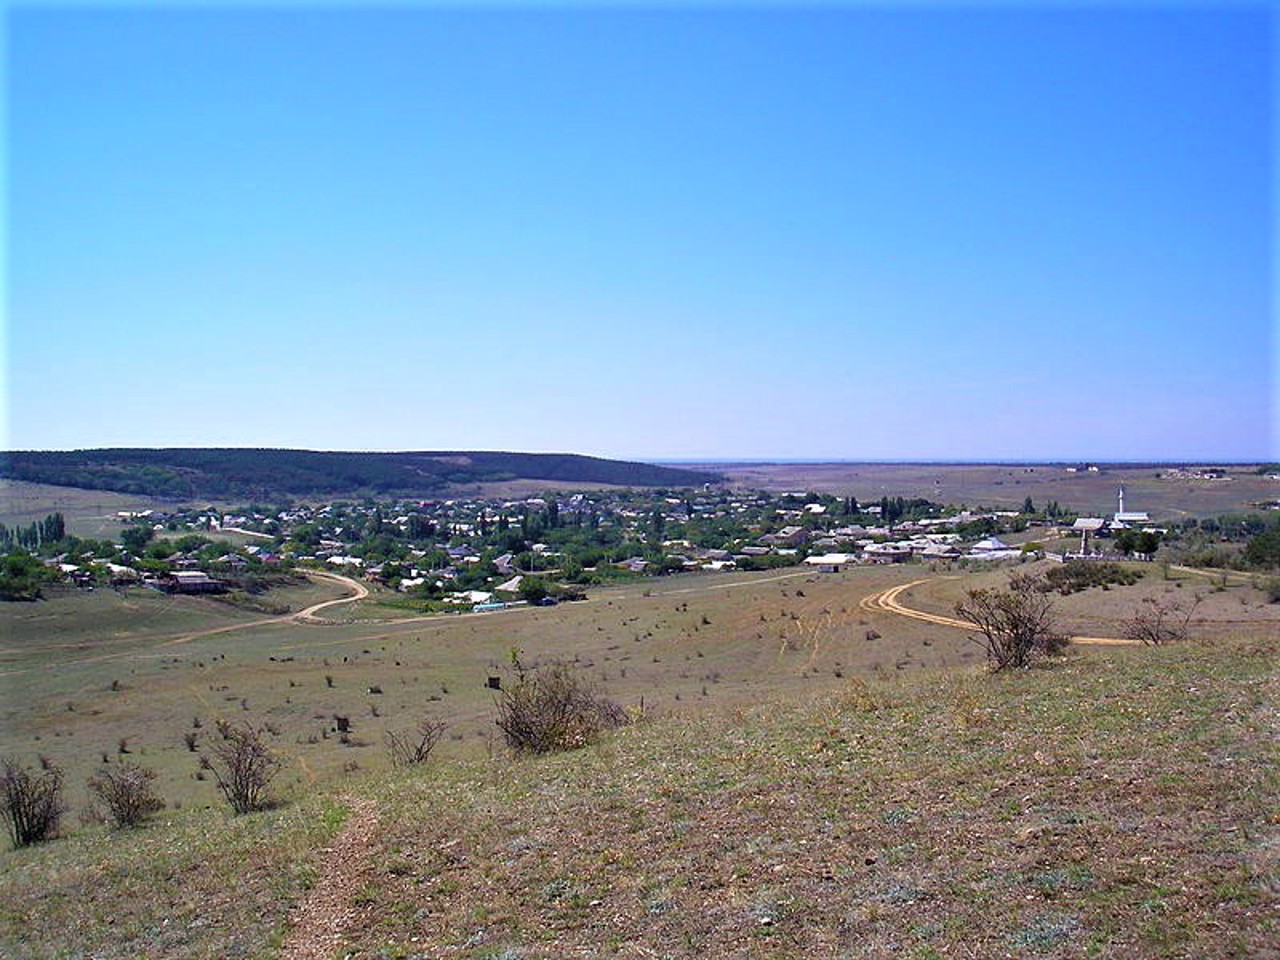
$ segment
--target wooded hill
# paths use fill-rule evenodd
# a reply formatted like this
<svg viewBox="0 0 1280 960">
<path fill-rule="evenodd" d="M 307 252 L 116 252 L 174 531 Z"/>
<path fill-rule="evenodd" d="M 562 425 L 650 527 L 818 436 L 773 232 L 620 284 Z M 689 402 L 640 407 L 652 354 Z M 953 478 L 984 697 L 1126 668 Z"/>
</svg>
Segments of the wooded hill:
<svg viewBox="0 0 1280 960">
<path fill-rule="evenodd" d="M 57 485 L 187 499 L 268 498 L 275 496 L 435 495 L 453 485 L 526 479 L 560 483 L 596 483 L 604 485 L 685 487 L 721 480 L 718 474 L 570 454 L 542 454 L 499 452 L 400 452 L 384 453 L 228 448 L 123 448 L 68 451 L 19 451 L 0 453 L 0 477 Z"/>
</svg>

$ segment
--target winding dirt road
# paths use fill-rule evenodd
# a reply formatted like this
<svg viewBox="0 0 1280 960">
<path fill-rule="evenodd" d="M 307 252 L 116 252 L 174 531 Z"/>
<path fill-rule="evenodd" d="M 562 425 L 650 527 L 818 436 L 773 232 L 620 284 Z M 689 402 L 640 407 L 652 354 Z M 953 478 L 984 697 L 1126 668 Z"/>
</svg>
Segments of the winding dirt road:
<svg viewBox="0 0 1280 960">
<path fill-rule="evenodd" d="M 858 604 L 866 612 L 886 612 L 920 621 L 970 632 L 978 629 L 976 624 L 955 618 L 913 609 L 902 604 L 898 599 L 901 594 L 913 587 L 939 579 L 956 579 L 953 577 L 920 579 L 896 586 L 863 597 Z M 1116 645 L 1121 646 L 1138 645 L 1138 641 L 1119 638 L 1080 636 L 1071 636 L 1070 643 L 1084 645 Z"/>
<path fill-rule="evenodd" d="M 346 586 L 353 591 L 352 595 L 314 604 L 300 611 L 282 619 L 292 619 L 299 622 L 325 622 L 314 615 L 319 611 L 338 605 L 354 602 L 366 598 L 369 594 L 368 588 L 363 584 L 351 578 L 336 573 L 307 570 L 306 575 L 339 583 Z"/>
</svg>

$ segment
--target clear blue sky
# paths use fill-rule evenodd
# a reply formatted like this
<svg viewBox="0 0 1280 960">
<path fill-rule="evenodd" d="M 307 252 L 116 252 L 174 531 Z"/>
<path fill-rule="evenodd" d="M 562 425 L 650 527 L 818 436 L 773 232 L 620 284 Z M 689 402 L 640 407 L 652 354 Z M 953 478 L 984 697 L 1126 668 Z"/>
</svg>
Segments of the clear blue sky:
<svg viewBox="0 0 1280 960">
<path fill-rule="evenodd" d="M 237 445 L 348 449 L 512 449 L 636 457 L 1247 459 L 1280 457 L 1273 291 L 1274 16 L 1268 4 L 1163 5 L 896 6 L 459 9 L 11 8 L 8 17 L 7 448 Z"/>
</svg>

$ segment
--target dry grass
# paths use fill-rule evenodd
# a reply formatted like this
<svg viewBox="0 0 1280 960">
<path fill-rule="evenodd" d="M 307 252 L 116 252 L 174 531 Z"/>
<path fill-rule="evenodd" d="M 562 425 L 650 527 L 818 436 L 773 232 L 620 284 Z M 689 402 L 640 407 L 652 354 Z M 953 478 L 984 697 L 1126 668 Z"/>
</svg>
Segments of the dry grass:
<svg viewBox="0 0 1280 960">
<path fill-rule="evenodd" d="M 369 905 L 350 941 L 358 956 L 487 957 L 971 956 L 1262 957 L 1280 948 L 1277 907 L 1274 655 L 1267 645 L 1225 644 L 1074 657 L 1051 668 L 1007 677 L 978 676 L 868 690 L 863 685 L 805 706 L 764 705 L 628 730 L 594 752 L 533 762 L 472 764 L 438 778 L 401 781 L 382 793 L 381 872 L 364 896 Z"/>
<path fill-rule="evenodd" d="M 347 896 L 353 921 L 340 954 L 361 957 L 943 957 L 1264 957 L 1280 949 L 1274 644 L 1256 640 L 1081 652 L 1028 673 L 845 679 L 809 696 L 727 703 L 626 728 L 586 751 L 515 761 L 502 751 L 385 777 L 347 780 L 345 792 L 369 797 L 379 810 L 368 869 Z M 232 819 L 216 811 L 181 811 L 126 837 L 95 828 L 65 841 L 0 857 L 0 954 L 16 957 L 269 956 L 282 938 L 284 918 L 323 869 L 323 849 L 341 820 L 342 812 L 314 795 L 275 811 Z"/>
</svg>

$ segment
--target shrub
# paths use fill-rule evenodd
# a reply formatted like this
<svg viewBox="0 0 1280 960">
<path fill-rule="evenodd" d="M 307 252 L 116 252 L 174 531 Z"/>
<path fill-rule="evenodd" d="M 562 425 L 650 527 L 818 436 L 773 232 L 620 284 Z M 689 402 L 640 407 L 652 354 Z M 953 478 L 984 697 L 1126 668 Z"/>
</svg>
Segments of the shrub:
<svg viewBox="0 0 1280 960">
<path fill-rule="evenodd" d="M 384 735 L 384 740 L 388 754 L 393 766 L 398 767 L 420 764 L 426 762 L 447 728 L 447 723 L 425 717 L 412 731 L 399 731 L 387 730 Z"/>
<path fill-rule="evenodd" d="M 279 771 L 281 763 L 263 740 L 259 732 L 248 726 L 226 728 L 224 739 L 211 747 L 213 759 L 201 756 L 201 767 L 213 773 L 220 790 L 237 815 L 267 808 L 270 804 L 267 791 L 271 782 Z"/>
<path fill-rule="evenodd" d="M 515 653 L 512 659 L 516 675 L 515 683 L 503 687 L 496 702 L 498 712 L 496 722 L 508 745 L 518 752 L 539 754 L 581 747 L 595 741 L 603 731 L 623 725 L 627 722 L 626 712 L 617 703 L 597 695 L 569 663 L 557 662 L 535 669 L 527 669 Z"/>
<path fill-rule="evenodd" d="M 63 777 L 61 771 L 50 762 L 39 774 L 32 772 L 11 759 L 5 759 L 0 766 L 0 812 L 4 816 L 14 847 L 25 847 L 54 837 L 66 808 L 62 798 Z"/>
<path fill-rule="evenodd" d="M 1122 635 L 1127 639 L 1139 641 L 1147 645 L 1155 646 L 1185 640 L 1187 636 L 1187 628 L 1192 614 L 1203 598 L 1197 595 L 1193 603 L 1188 604 L 1178 599 L 1144 598 L 1141 606 L 1123 626 Z"/>
<path fill-rule="evenodd" d="M 1141 573 L 1110 562 L 1081 560 L 1072 560 L 1047 571 L 1045 578 L 1048 588 L 1056 590 L 1064 596 L 1093 587 L 1105 587 L 1112 584 L 1121 585 L 1132 585 L 1142 578 Z"/>
<path fill-rule="evenodd" d="M 968 591 L 966 599 L 955 606 L 957 615 L 973 623 L 982 634 L 983 640 L 977 642 L 985 647 L 988 660 L 994 670 L 1026 667 L 1035 656 L 1059 651 L 1067 641 L 1055 628 L 1052 615 L 1052 604 L 1044 578 L 1036 575 L 1015 573 L 1011 575 L 1007 589 L 982 588 Z"/>
<path fill-rule="evenodd" d="M 156 794 L 153 784 L 157 776 L 154 771 L 128 762 L 124 762 L 101 770 L 89 779 L 87 785 L 89 790 L 105 807 L 116 827 L 121 828 L 135 827 L 164 807 L 164 801 Z"/>
</svg>

